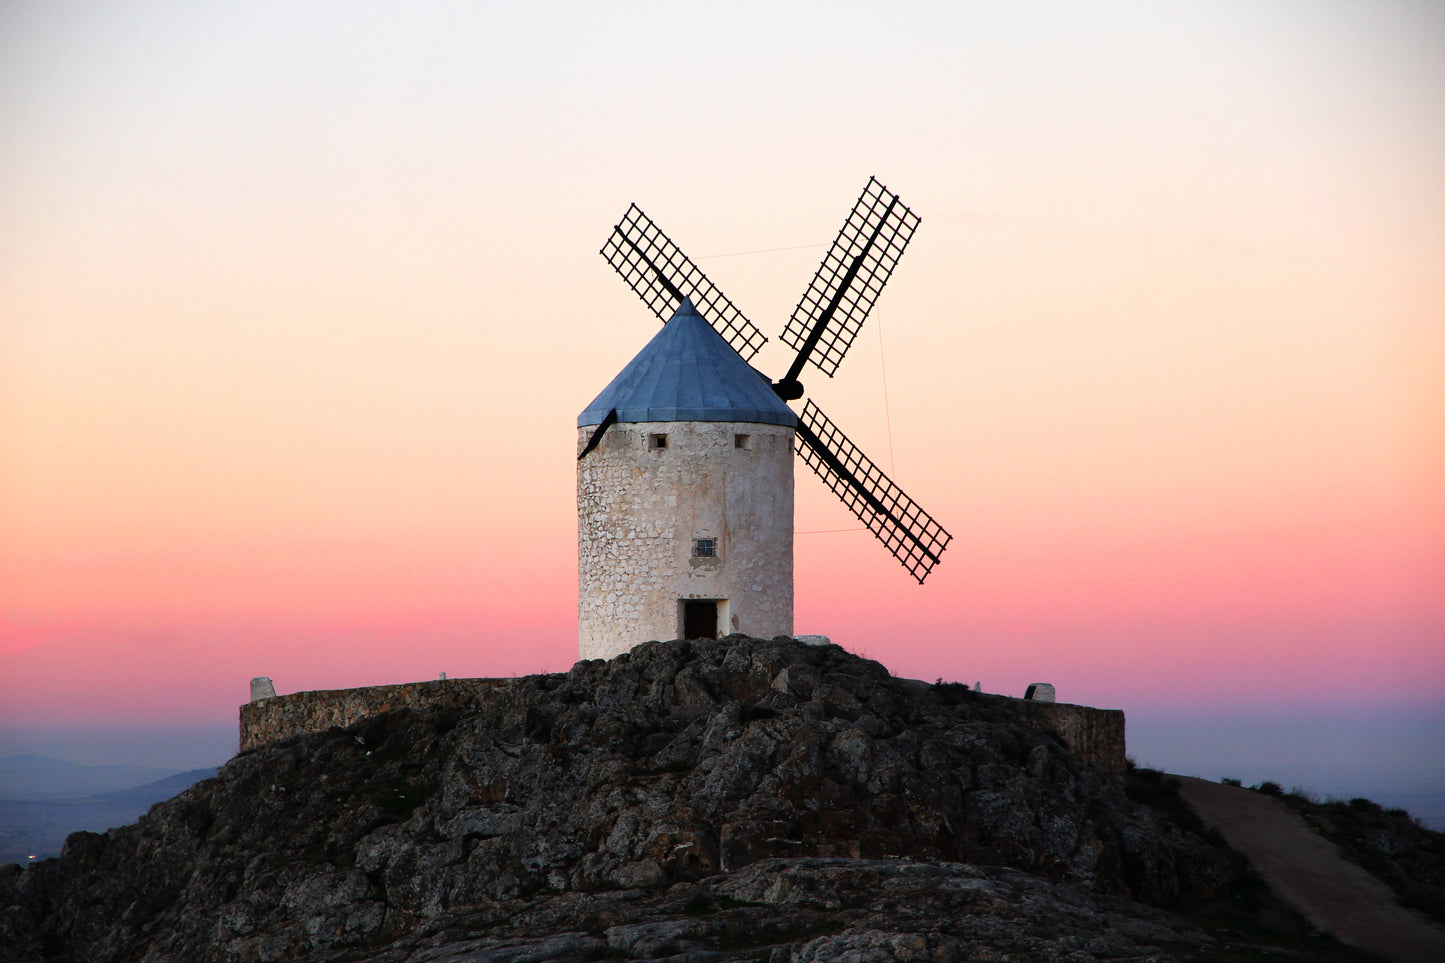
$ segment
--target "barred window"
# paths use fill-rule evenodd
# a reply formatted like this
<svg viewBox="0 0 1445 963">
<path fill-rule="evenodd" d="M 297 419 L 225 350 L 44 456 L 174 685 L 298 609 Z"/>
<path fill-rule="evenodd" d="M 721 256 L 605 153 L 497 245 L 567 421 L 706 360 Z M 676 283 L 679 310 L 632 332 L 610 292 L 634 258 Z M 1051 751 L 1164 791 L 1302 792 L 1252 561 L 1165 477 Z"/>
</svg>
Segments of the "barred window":
<svg viewBox="0 0 1445 963">
<path fill-rule="evenodd" d="M 712 538 L 698 538 L 694 540 L 694 546 L 693 553 L 694 557 L 707 558 L 711 558 L 716 557 L 716 539 Z"/>
</svg>

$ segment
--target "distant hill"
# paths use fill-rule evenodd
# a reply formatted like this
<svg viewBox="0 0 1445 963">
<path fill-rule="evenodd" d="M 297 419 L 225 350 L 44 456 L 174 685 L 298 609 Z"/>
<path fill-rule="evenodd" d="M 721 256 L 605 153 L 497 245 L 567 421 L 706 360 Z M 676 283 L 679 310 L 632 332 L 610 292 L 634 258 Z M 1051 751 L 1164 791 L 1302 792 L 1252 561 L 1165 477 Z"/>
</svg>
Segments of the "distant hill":
<svg viewBox="0 0 1445 963">
<path fill-rule="evenodd" d="M 134 822 L 155 804 L 170 798 L 218 772 L 214 767 L 179 773 L 139 766 L 109 766 L 89 767 L 57 759 L 31 755 L 0 758 L 0 864 L 57 856 L 69 834 L 81 831 L 100 832 Z M 111 787 L 108 791 L 81 793 L 64 788 L 87 785 Z M 20 777 L 17 781 L 24 792 L 12 792 L 11 775 Z"/>
<path fill-rule="evenodd" d="M 153 809 L 134 826 L 71 837 L 63 857 L 0 871 L 0 961 L 46 958 L 89 961 L 286 959 L 298 963 L 344 960 L 750 960 L 1364 959 L 1321 938 L 1276 902 L 1221 839 L 1206 832 L 1166 778 L 1114 773 L 1078 759 L 1054 734 L 1031 723 L 1020 701 L 891 677 L 883 666 L 833 647 L 732 637 L 714 641 L 648 643 L 608 662 L 582 661 L 566 673 L 525 677 L 474 710 L 441 705 L 387 712 L 347 728 L 301 735 L 239 754 L 219 774 Z"/>
<path fill-rule="evenodd" d="M 96 796 L 119 803 L 129 803 L 142 804 L 148 807 L 155 803 L 169 798 L 189 788 L 196 783 L 216 775 L 219 771 L 217 767 L 211 767 L 176 773 L 146 784 L 123 790 L 98 794 Z"/>
<path fill-rule="evenodd" d="M 123 765 L 84 765 L 40 755 L 23 754 L 0 757 L 0 799 L 18 800 L 67 796 L 85 796 L 131 789 L 171 776 L 174 770 L 145 766 Z"/>
</svg>

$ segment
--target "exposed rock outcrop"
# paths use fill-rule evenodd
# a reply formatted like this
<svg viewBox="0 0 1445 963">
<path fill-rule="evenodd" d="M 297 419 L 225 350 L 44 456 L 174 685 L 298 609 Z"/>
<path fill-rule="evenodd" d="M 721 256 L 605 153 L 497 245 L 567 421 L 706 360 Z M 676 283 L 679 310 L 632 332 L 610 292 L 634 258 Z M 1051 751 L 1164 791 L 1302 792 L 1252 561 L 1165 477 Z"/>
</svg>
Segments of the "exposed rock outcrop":
<svg viewBox="0 0 1445 963">
<path fill-rule="evenodd" d="M 1082 762 L 1002 700 L 977 697 L 963 686 L 910 683 L 837 647 L 733 638 L 712 642 L 650 643 L 609 662 L 582 662 L 566 673 L 522 678 L 473 710 L 449 705 L 405 709 L 243 753 L 209 779 L 120 830 L 72 836 L 62 857 L 0 878 L 0 960 L 153 961 L 374 960 L 398 962 L 680 957 L 688 959 L 1167 959 L 1209 944 L 1211 937 L 1156 909 L 1217 900 L 1235 882 L 1230 854 L 1126 796 L 1116 775 Z"/>
</svg>

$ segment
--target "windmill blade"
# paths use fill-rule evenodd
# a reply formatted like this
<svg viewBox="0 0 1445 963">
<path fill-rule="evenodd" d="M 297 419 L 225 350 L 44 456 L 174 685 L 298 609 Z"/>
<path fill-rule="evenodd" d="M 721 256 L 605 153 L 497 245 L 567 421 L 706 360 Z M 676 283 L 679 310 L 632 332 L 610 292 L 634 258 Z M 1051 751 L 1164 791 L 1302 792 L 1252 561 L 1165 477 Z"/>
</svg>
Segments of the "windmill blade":
<svg viewBox="0 0 1445 963">
<path fill-rule="evenodd" d="M 873 463 L 809 399 L 801 413 L 798 434 L 804 444 L 799 451 L 804 460 L 922 585 L 952 537 Z"/>
<path fill-rule="evenodd" d="M 795 383 L 808 360 L 831 378 L 886 283 L 919 222 L 919 218 L 875 178 L 871 178 L 820 265 L 781 336 L 783 341 L 800 352 L 782 383 Z"/>
<path fill-rule="evenodd" d="M 636 205 L 632 204 L 599 252 L 665 324 L 685 297 L 690 297 L 695 307 L 745 360 L 750 360 L 767 339 L 700 270 Z"/>
</svg>

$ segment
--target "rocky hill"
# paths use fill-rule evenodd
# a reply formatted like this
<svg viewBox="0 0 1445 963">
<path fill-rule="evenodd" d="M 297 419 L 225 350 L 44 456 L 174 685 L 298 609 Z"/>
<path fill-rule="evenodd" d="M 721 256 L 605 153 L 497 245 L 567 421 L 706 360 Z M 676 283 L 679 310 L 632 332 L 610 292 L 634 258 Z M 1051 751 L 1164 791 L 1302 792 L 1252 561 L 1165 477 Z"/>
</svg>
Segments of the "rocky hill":
<svg viewBox="0 0 1445 963">
<path fill-rule="evenodd" d="M 0 873 L 0 960 L 123 961 L 370 961 L 396 963 L 669 958 L 701 961 L 1247 959 L 1257 952 L 1351 954 L 1287 933 L 1289 920 L 1257 890 L 1237 857 L 1181 816 L 1176 801 L 1153 783 L 1131 797 L 1123 779 L 1079 760 L 1008 704 L 956 685 L 911 683 L 837 647 L 731 637 L 717 642 L 650 643 L 609 662 L 581 662 L 568 673 L 525 678 L 479 709 L 408 709 L 242 753 L 218 773 L 121 830 L 72 836 L 61 858 Z M 1260 929 L 1272 917 L 1285 932 Z"/>
</svg>

